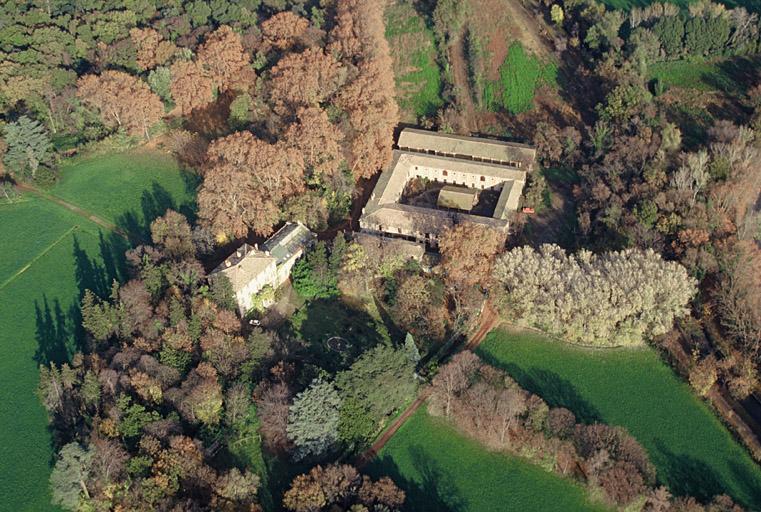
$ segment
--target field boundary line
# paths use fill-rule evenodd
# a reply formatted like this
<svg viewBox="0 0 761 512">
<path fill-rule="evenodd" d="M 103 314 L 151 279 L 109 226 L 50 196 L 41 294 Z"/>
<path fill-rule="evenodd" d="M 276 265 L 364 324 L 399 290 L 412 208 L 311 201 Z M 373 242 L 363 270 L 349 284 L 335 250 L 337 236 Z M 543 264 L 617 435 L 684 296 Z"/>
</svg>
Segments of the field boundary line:
<svg viewBox="0 0 761 512">
<path fill-rule="evenodd" d="M 45 248 L 38 254 L 7 279 L 0 284 L 0 290 L 4 289 L 8 285 L 25 272 L 35 263 L 61 242 L 80 227 L 77 225 L 73 225 L 57 239 Z"/>
<path fill-rule="evenodd" d="M 130 241 L 127 233 L 115 224 L 87 210 L 59 197 L 44 191 L 34 186 L 27 183 L 17 183 L 18 188 L 32 193 L 46 200 L 58 205 L 83 217 L 92 222 L 117 234 L 126 240 Z"/>
</svg>

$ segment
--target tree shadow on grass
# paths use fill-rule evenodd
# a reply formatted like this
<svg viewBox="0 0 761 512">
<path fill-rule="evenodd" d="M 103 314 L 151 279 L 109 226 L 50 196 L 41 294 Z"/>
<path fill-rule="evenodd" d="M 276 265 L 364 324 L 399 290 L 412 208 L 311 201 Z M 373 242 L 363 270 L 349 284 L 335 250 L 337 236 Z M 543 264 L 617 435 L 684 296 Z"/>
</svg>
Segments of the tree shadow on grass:
<svg viewBox="0 0 761 512">
<path fill-rule="evenodd" d="M 122 281 L 127 278 L 124 254 L 128 247 L 128 243 L 116 234 L 99 232 L 99 246 L 100 258 L 93 258 L 83 249 L 77 235 L 73 237 L 74 278 L 78 289 L 78 294 L 66 311 L 57 297 L 51 301 L 44 293 L 41 299 L 35 301 L 36 339 L 38 345 L 33 359 L 39 364 L 45 365 L 66 363 L 75 352 L 86 350 L 86 335 L 82 325 L 82 317 L 80 304 L 86 290 L 90 290 L 101 298 L 109 298 L 113 280 Z"/>
<path fill-rule="evenodd" d="M 571 382 L 561 377 L 557 373 L 541 368 L 534 367 L 525 369 L 513 363 L 504 363 L 490 354 L 479 351 L 478 355 L 487 363 L 505 371 L 523 388 L 539 396 L 547 402 L 550 407 L 564 407 L 572 411 L 576 416 L 579 422 L 587 423 L 604 422 L 601 413 L 578 393 Z"/>
<path fill-rule="evenodd" d="M 163 215 L 169 209 L 175 210 L 187 217 L 191 223 L 196 219 L 195 203 L 177 204 L 169 192 L 158 182 L 153 181 L 150 190 L 144 190 L 141 196 L 141 210 L 131 209 L 116 218 L 116 225 L 126 233 L 131 243 L 136 244 L 146 243 L 150 241 L 150 224 L 157 218 Z M 186 188 L 191 186 L 186 180 Z"/>
<path fill-rule="evenodd" d="M 742 94 L 757 83 L 758 79 L 758 68 L 761 63 L 761 58 L 757 57 L 748 57 L 743 56 L 725 60 L 716 65 L 722 73 L 710 73 L 701 75 L 701 79 L 706 83 L 715 88 L 728 94 Z"/>
<path fill-rule="evenodd" d="M 431 458 L 422 447 L 414 445 L 408 448 L 412 462 L 412 466 L 420 475 L 420 479 L 409 479 L 403 476 L 396 462 L 390 456 L 385 455 L 374 460 L 368 470 L 376 479 L 386 475 L 393 480 L 397 486 L 404 490 L 406 495 L 404 509 L 410 511 L 443 512 L 461 512 L 467 510 L 467 501 L 460 494 L 451 477 L 442 470 L 437 462 Z"/>
<path fill-rule="evenodd" d="M 730 460 L 729 463 L 730 470 L 740 489 L 746 497 L 750 497 L 750 500 L 737 498 L 734 499 L 750 510 L 761 510 L 761 478 L 759 478 L 758 473 L 750 471 L 747 466 L 743 466 L 734 460 Z"/>
<path fill-rule="evenodd" d="M 38 364 L 47 365 L 54 363 L 58 365 L 69 360 L 70 354 L 78 348 L 74 342 L 73 331 L 75 327 L 76 314 L 70 310 L 65 313 L 58 298 L 52 300 L 52 305 L 47 295 L 43 294 L 41 301 L 35 300 L 35 318 L 36 324 L 35 337 L 38 344 L 34 359 Z"/>
<path fill-rule="evenodd" d="M 291 321 L 283 325 L 280 333 L 286 337 L 302 340 L 306 348 L 306 361 L 332 373 L 348 368 L 359 356 L 367 350 L 381 343 L 390 341 L 383 326 L 364 311 L 352 308 L 338 299 L 318 299 L 305 305 L 291 317 Z"/>
<path fill-rule="evenodd" d="M 656 452 L 653 459 L 659 459 L 658 470 L 658 477 L 670 490 L 676 496 L 685 496 L 690 495 L 703 502 L 708 502 L 713 496 L 728 492 L 728 490 L 717 473 L 704 462 L 686 454 L 677 454 L 670 450 L 666 443 L 659 439 L 655 439 Z"/>
</svg>

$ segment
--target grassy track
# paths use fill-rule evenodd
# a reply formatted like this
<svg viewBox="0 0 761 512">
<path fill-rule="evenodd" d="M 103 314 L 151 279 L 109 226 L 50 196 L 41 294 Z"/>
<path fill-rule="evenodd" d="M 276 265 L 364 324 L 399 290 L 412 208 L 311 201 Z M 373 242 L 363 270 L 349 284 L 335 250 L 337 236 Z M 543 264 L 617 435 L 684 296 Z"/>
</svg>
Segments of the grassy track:
<svg viewBox="0 0 761 512">
<path fill-rule="evenodd" d="M 437 63 L 433 31 L 428 27 L 422 15 L 417 12 L 411 3 L 395 2 L 386 9 L 386 37 L 391 47 L 391 53 L 394 60 L 394 72 L 396 81 L 397 97 L 404 119 L 413 121 L 417 118 L 435 114 L 438 108 L 443 105 L 442 93 L 442 82 L 439 67 Z"/>
<path fill-rule="evenodd" d="M 53 454 L 46 416 L 35 395 L 38 378 L 37 366 L 52 361 L 60 363 L 67 360 L 82 340 L 78 304 L 82 290 L 89 288 L 107 294 L 112 278 L 124 278 L 123 254 L 128 245 L 126 241 L 63 207 L 41 197 L 26 193 L 20 202 L 0 206 L 0 283 L 5 283 L 0 292 L 0 452 L 0 511 L 41 511 L 54 509 L 49 503 L 48 478 Z M 79 159 L 64 165 L 63 181 L 49 192 L 118 223 L 134 218 L 134 229 L 142 229 L 167 206 L 190 205 L 192 194 L 179 170 L 162 153 L 132 152 L 125 154 Z M 28 269 L 12 278 L 8 279 L 28 264 Z M 134 217 L 124 215 L 132 210 Z"/>
<path fill-rule="evenodd" d="M 702 498 L 725 492 L 752 509 L 761 509 L 761 470 L 713 414 L 651 349 L 633 350 L 589 350 L 549 341 L 537 335 L 493 331 L 477 351 L 490 363 L 505 369 L 525 388 L 540 395 L 553 406 L 566 406 L 585 422 L 597 421 L 626 427 L 646 448 L 658 470 L 658 478 L 677 495 L 689 494 Z"/>
<path fill-rule="evenodd" d="M 2 236 L 0 255 L 0 283 L 4 282 L 67 231 L 71 228 L 73 222 L 80 222 L 73 216 L 59 216 L 60 207 L 28 193 L 21 202 L 10 204 L 0 204 L 0 232 Z"/>
<path fill-rule="evenodd" d="M 408 420 L 382 450 L 378 458 L 368 466 L 367 471 L 377 477 L 387 474 L 408 493 L 405 508 L 410 511 L 473 512 L 519 511 L 525 512 L 605 510 L 588 502 L 584 490 L 573 482 L 566 480 L 520 458 L 489 452 L 476 442 L 462 436 L 440 419 L 430 417 L 423 407 Z"/>
</svg>

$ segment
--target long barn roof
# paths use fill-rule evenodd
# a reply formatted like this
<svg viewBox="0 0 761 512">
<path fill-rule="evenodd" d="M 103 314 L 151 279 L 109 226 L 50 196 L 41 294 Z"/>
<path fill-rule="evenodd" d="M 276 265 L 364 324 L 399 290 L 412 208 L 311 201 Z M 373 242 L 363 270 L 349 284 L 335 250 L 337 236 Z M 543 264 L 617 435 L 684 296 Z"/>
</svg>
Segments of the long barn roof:
<svg viewBox="0 0 761 512">
<path fill-rule="evenodd" d="M 401 133 L 397 144 L 400 149 L 468 159 L 482 160 L 520 168 L 526 171 L 531 171 L 536 157 L 536 149 L 528 145 L 492 139 L 480 138 L 427 131 L 410 128 L 405 128 Z"/>
</svg>

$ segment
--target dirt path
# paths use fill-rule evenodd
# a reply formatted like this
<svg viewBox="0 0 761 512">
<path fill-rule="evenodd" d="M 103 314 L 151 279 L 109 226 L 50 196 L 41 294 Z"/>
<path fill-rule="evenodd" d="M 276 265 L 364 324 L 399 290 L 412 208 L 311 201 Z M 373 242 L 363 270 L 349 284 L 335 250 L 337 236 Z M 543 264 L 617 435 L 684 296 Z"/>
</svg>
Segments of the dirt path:
<svg viewBox="0 0 761 512">
<path fill-rule="evenodd" d="M 455 94 L 458 105 L 462 111 L 459 116 L 461 123 L 460 129 L 465 132 L 470 133 L 478 131 L 477 115 L 475 107 L 473 103 L 473 98 L 468 76 L 468 66 L 464 49 L 464 28 L 459 35 L 448 48 L 448 59 L 452 67 Z"/>
<path fill-rule="evenodd" d="M 511 0 L 500 4 L 504 10 L 503 13 L 505 18 L 510 20 L 513 38 L 521 42 L 526 49 L 538 56 L 545 58 L 549 57 L 552 53 L 552 45 L 547 31 L 537 20 L 527 4 L 531 4 L 531 0 Z"/>
<path fill-rule="evenodd" d="M 431 387 L 429 386 L 422 391 L 414 402 L 412 402 L 381 436 L 377 439 L 369 449 L 364 452 L 356 459 L 355 464 L 356 468 L 361 468 L 375 458 L 388 441 L 396 434 L 401 427 L 423 404 L 429 397 L 431 393 Z M 472 334 L 464 348 L 466 350 L 474 350 L 483 340 L 488 333 L 495 327 L 498 322 L 498 315 L 487 302 L 484 306 L 481 317 L 479 328 Z"/>
<path fill-rule="evenodd" d="M 49 194 L 34 186 L 27 183 L 17 183 L 17 188 L 21 190 L 29 192 L 65 208 L 87 219 L 96 224 L 116 233 L 129 242 L 129 238 L 126 232 L 111 222 L 97 215 L 67 201 L 55 196 Z"/>
</svg>

